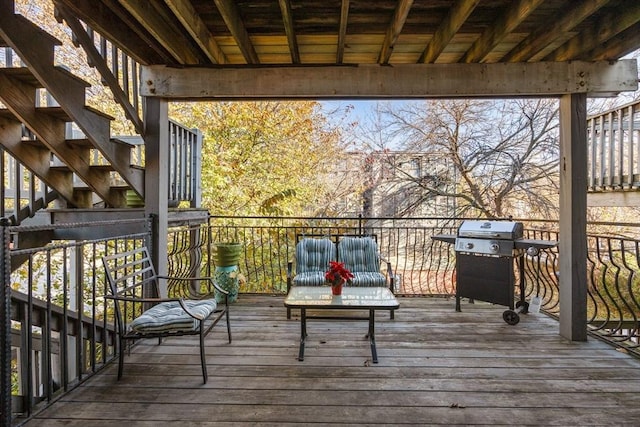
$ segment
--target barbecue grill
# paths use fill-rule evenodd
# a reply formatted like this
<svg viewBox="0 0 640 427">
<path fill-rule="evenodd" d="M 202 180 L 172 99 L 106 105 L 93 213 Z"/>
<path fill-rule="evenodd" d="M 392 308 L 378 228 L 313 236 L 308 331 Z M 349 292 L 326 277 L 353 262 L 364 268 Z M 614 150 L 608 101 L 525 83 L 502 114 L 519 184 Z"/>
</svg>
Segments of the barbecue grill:
<svg viewBox="0 0 640 427">
<path fill-rule="evenodd" d="M 512 326 L 520 321 L 519 313 L 528 313 L 528 304 L 525 299 L 524 252 L 530 248 L 534 251 L 555 246 L 556 242 L 523 238 L 524 228 L 521 222 L 508 221 L 466 220 L 459 226 L 457 235 L 435 235 L 432 239 L 454 244 L 456 255 L 456 311 L 461 311 L 460 299 L 464 297 L 474 300 L 483 301 L 510 307 L 503 314 L 503 320 Z M 515 303 L 515 262 L 518 262 L 520 299 Z"/>
</svg>

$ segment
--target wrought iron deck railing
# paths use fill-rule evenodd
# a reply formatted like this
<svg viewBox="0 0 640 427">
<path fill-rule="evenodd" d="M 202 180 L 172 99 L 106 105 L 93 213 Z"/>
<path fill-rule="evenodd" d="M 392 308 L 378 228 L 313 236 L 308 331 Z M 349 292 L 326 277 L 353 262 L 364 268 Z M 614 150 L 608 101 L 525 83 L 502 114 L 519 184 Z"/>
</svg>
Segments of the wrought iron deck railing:
<svg viewBox="0 0 640 427">
<path fill-rule="evenodd" d="M 12 238 L 26 227 L 4 226 L 3 235 L 4 285 L 1 292 L 4 310 L 0 310 L 2 329 L 2 414 L 13 413 L 14 423 L 19 422 L 55 400 L 100 369 L 115 356 L 115 327 L 109 306 L 101 297 L 105 294 L 104 275 L 100 261 L 102 256 L 148 243 L 151 236 L 149 231 L 100 240 L 64 242 L 33 249 L 12 249 Z M 455 254 L 451 245 L 431 239 L 434 234 L 455 234 L 461 219 L 433 218 L 416 219 L 211 217 L 208 224 L 193 223 L 171 229 L 168 255 L 170 275 L 210 274 L 213 264 L 209 256 L 211 244 L 218 241 L 238 241 L 244 246 L 240 269 L 247 279 L 240 293 L 285 294 L 287 262 L 293 260 L 297 235 L 376 234 L 382 254 L 391 261 L 396 279 L 396 292 L 401 295 L 433 295 L 449 297 L 455 294 Z M 640 309 L 640 241 L 633 237 L 640 229 L 640 224 L 620 224 L 591 223 L 588 229 L 588 288 L 589 330 L 600 337 L 639 356 L 638 330 Z M 556 247 L 533 255 L 525 255 L 524 269 L 526 298 L 536 295 L 542 298 L 542 310 L 552 316 L 559 316 L 557 265 L 559 255 Z M 527 238 L 557 240 L 557 222 L 524 220 Z M 152 230 L 151 221 L 101 223 L 95 226 Z M 27 258 L 25 262 L 11 273 L 8 267 L 12 260 Z M 74 223 L 68 227 L 87 226 Z M 46 231 L 31 227 L 34 232 Z"/>
</svg>

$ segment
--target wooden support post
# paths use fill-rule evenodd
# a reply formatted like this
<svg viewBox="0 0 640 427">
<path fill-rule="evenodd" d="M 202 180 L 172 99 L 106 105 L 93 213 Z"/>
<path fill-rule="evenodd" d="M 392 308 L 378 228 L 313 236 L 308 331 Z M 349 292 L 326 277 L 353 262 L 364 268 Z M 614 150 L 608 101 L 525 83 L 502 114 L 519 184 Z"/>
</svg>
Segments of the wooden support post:
<svg viewBox="0 0 640 427">
<path fill-rule="evenodd" d="M 144 97 L 146 107 L 144 115 L 145 133 L 144 137 L 145 145 L 145 213 L 147 217 L 152 214 L 156 216 L 157 222 L 155 229 L 156 232 L 152 239 L 151 256 L 158 275 L 166 275 L 168 271 L 167 255 L 168 249 L 168 221 L 169 149 L 168 145 L 169 135 L 168 104 L 165 99 Z M 160 283 L 161 292 L 162 296 L 166 296 L 166 283 Z"/>
<path fill-rule="evenodd" d="M 559 243 L 560 335 L 572 341 L 587 341 L 587 241 L 586 237 L 587 181 L 586 94 L 570 94 L 561 96 L 560 101 L 560 200 Z"/>
</svg>

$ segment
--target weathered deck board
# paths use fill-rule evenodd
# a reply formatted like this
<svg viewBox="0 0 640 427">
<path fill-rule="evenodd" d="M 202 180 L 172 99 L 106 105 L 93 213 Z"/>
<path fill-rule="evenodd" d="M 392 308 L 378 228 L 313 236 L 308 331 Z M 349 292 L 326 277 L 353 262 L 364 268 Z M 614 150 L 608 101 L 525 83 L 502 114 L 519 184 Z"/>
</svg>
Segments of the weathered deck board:
<svg viewBox="0 0 640 427">
<path fill-rule="evenodd" d="M 85 426 L 118 425 L 139 426 L 246 425 L 347 424 L 351 425 L 410 424 L 418 425 L 459 424 L 619 425 L 637 423 L 640 418 L 640 361 L 593 338 L 584 343 L 569 343 L 558 335 L 558 322 L 541 314 L 521 316 L 521 323 L 512 327 L 502 321 L 503 307 L 486 304 L 463 305 L 463 312 L 455 313 L 453 299 L 403 298 L 394 321 L 384 311 L 377 315 L 376 330 L 379 364 L 371 364 L 365 321 L 310 321 L 304 362 L 297 361 L 299 318 L 287 320 L 281 298 L 243 295 L 231 309 L 233 344 L 226 344 L 223 327 L 208 336 L 207 357 L 210 377 L 208 384 L 202 385 L 197 340 L 188 338 L 167 339 L 160 347 L 152 340 L 139 345 L 126 360 L 123 380 L 116 381 L 117 364 L 111 365 L 41 413 L 27 426 Z"/>
</svg>

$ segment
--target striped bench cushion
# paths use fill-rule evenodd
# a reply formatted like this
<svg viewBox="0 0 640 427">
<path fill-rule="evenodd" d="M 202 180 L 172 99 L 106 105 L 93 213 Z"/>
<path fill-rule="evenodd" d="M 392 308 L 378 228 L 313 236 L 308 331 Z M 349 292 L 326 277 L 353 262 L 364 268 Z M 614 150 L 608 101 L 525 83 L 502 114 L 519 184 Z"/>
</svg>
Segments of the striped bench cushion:
<svg viewBox="0 0 640 427">
<path fill-rule="evenodd" d="M 310 272 L 305 272 L 297 274 L 293 279 L 293 285 L 298 286 L 320 286 L 325 284 L 325 271 L 312 271 Z"/>
<path fill-rule="evenodd" d="M 143 313 L 143 314 L 132 321 L 129 326 L 131 330 L 138 332 L 170 332 L 195 331 L 198 326 L 198 321 L 185 312 L 177 301 L 171 301 L 158 304 Z M 184 301 L 186 307 L 193 313 L 202 319 L 206 319 L 217 307 L 215 299 L 206 299 L 208 300 Z"/>
<path fill-rule="evenodd" d="M 380 272 L 380 264 L 377 244 L 373 238 L 369 237 L 346 237 L 341 239 L 338 245 L 338 253 L 339 261 L 343 262 L 346 268 L 350 270 L 354 274 L 358 272 Z"/>
<path fill-rule="evenodd" d="M 360 287 L 374 287 L 379 286 L 383 287 L 386 286 L 386 280 L 385 276 L 381 273 L 373 272 L 355 272 L 352 282 L 349 286 Z"/>
<path fill-rule="evenodd" d="M 333 242 L 329 239 L 304 238 L 296 245 L 296 274 L 307 273 L 325 272 L 329 266 L 329 261 L 334 261 L 336 258 L 336 248 Z"/>
</svg>

